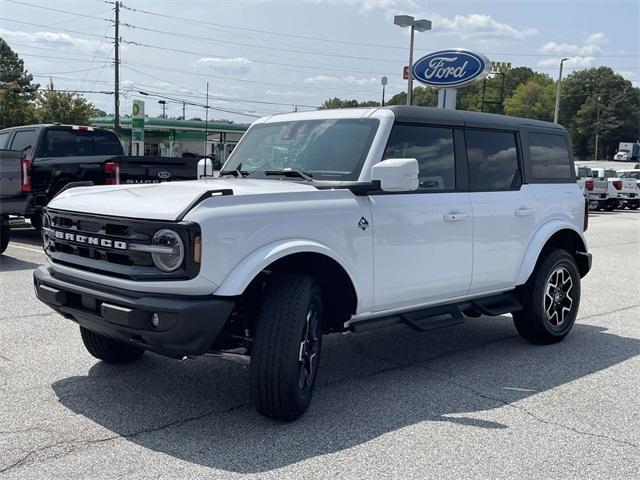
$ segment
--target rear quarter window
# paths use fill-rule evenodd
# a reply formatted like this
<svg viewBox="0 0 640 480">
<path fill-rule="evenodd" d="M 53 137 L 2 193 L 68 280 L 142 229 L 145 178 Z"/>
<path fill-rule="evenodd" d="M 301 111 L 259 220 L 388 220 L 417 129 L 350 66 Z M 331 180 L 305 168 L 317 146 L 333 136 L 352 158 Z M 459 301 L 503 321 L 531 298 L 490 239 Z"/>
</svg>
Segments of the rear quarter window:
<svg viewBox="0 0 640 480">
<path fill-rule="evenodd" d="M 563 135 L 549 133 L 533 132 L 528 133 L 528 144 L 530 165 L 532 177 L 537 180 L 554 179 L 552 180 L 565 179 L 572 179 L 571 160 L 569 149 L 566 139 Z"/>
<path fill-rule="evenodd" d="M 122 147 L 117 137 L 113 132 L 107 131 L 73 130 L 69 128 L 51 128 L 46 131 L 40 150 L 39 155 L 43 157 L 61 157 L 84 156 L 115 155 L 122 155 L 123 151 Z"/>
</svg>

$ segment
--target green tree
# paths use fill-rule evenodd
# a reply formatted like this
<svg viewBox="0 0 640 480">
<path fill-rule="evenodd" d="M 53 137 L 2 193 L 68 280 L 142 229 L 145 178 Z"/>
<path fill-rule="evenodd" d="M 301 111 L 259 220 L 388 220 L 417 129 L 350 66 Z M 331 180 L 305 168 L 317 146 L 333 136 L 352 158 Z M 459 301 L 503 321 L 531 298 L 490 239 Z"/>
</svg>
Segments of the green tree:
<svg viewBox="0 0 640 480">
<path fill-rule="evenodd" d="M 0 129 L 12 126 L 33 123 L 36 117 L 33 101 L 34 101 L 39 85 L 33 82 L 33 77 L 24 68 L 24 63 L 10 47 L 4 39 L 0 38 Z"/>
<path fill-rule="evenodd" d="M 82 96 L 78 94 L 66 92 L 56 91 L 51 80 L 45 92 L 41 92 L 37 99 L 38 116 L 41 122 L 48 123 L 57 122 L 71 124 L 88 124 L 91 117 L 96 108 Z"/>
<path fill-rule="evenodd" d="M 523 84 L 519 85 L 515 90 L 512 96 L 505 101 L 505 113 L 508 115 L 549 121 L 553 120 L 555 101 L 555 85 L 550 79 L 532 79 Z"/>
<path fill-rule="evenodd" d="M 620 141 L 634 141 L 640 139 L 640 90 L 609 67 L 599 67 L 577 71 L 566 77 L 561 86 L 562 91 L 559 120 L 571 133 L 576 157 L 582 159 L 594 159 L 596 125 L 599 136 L 598 159 L 610 158 L 614 154 Z"/>
</svg>

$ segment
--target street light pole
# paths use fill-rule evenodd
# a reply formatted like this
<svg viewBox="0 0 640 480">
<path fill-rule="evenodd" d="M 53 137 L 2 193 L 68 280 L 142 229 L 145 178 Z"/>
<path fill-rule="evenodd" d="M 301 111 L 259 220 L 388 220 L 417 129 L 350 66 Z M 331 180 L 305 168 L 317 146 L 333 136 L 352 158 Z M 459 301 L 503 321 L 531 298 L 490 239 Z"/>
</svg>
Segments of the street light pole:
<svg viewBox="0 0 640 480">
<path fill-rule="evenodd" d="M 601 96 L 597 96 L 597 113 L 596 126 L 595 143 L 595 147 L 594 160 L 598 160 L 598 154 L 599 132 L 599 124 L 600 110 L 600 106 Z"/>
<path fill-rule="evenodd" d="M 559 107 L 561 91 L 561 84 L 563 68 L 563 64 L 565 61 L 570 59 L 570 57 L 566 57 L 561 59 L 557 84 L 556 96 L 555 105 L 554 119 L 554 123 L 558 124 L 559 111 Z"/>
<path fill-rule="evenodd" d="M 413 73 L 412 75 L 413 63 L 414 37 L 415 27 L 412 23 L 411 27 L 410 36 L 410 43 L 409 58 L 408 69 L 409 73 L 408 78 L 408 85 L 406 101 L 406 105 L 411 105 L 412 103 Z"/>
<path fill-rule="evenodd" d="M 406 101 L 407 106 L 412 104 L 412 95 L 413 75 L 412 71 L 413 65 L 414 35 L 415 31 L 422 32 L 430 30 L 432 25 L 430 20 L 422 19 L 416 21 L 414 17 L 407 15 L 396 15 L 394 18 L 394 24 L 402 28 L 411 27 L 410 36 L 410 43 L 408 73 L 408 87 Z"/>
<path fill-rule="evenodd" d="M 162 117 L 163 119 L 166 118 L 166 101 L 164 100 L 159 100 L 158 103 L 162 105 Z"/>
</svg>

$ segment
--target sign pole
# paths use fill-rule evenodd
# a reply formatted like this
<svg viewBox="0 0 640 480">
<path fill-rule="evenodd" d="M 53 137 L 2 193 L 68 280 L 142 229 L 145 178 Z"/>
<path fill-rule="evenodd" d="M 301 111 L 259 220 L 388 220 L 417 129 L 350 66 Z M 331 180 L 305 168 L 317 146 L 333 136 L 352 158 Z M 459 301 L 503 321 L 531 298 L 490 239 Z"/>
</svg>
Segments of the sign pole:
<svg viewBox="0 0 640 480">
<path fill-rule="evenodd" d="M 453 88 L 443 88 L 438 90 L 438 108 L 456 109 L 457 89 Z"/>
</svg>

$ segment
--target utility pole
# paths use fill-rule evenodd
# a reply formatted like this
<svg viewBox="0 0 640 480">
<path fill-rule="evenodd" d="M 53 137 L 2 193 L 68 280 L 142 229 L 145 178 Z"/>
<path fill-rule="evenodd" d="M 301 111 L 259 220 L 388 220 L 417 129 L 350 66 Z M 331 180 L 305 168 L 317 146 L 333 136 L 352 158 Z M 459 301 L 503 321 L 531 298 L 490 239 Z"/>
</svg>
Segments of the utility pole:
<svg viewBox="0 0 640 480">
<path fill-rule="evenodd" d="M 182 104 L 183 102 L 182 114 L 183 112 L 182 119 L 185 120 L 186 120 L 186 104 L 183 100 Z"/>
<path fill-rule="evenodd" d="M 207 148 L 208 148 L 208 121 L 209 99 L 209 82 L 207 82 L 206 87 L 206 95 L 205 118 L 205 122 L 204 155 L 208 156 Z"/>
<path fill-rule="evenodd" d="M 598 160 L 598 154 L 599 132 L 599 128 L 600 110 L 600 106 L 601 96 L 597 96 L 597 117 L 596 121 L 595 138 L 595 149 L 594 160 Z"/>
<path fill-rule="evenodd" d="M 120 131 L 119 104 L 119 38 L 119 24 L 120 0 L 115 0 L 115 13 L 114 36 L 114 54 L 115 58 L 114 79 L 114 128 L 117 135 L 119 135 Z"/>
</svg>

